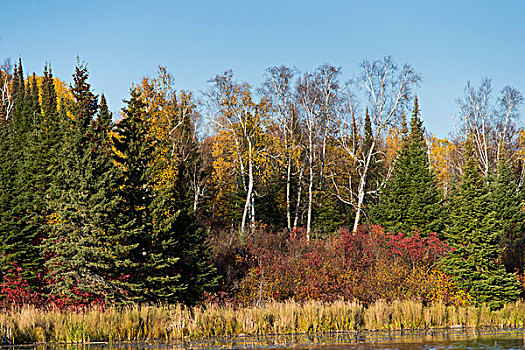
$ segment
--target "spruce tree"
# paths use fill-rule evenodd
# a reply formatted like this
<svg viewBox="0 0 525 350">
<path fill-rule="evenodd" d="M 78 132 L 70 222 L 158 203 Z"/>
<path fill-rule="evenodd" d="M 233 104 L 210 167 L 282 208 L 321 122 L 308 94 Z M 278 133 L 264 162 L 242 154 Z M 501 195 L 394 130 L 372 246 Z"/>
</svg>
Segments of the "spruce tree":
<svg viewBox="0 0 525 350">
<path fill-rule="evenodd" d="M 92 93 L 88 80 L 88 71 L 84 64 L 79 63 L 76 68 L 72 87 L 73 101 L 69 107 L 73 119 L 66 118 L 62 106 L 60 114 L 64 121 L 64 139 L 59 153 L 60 163 L 56 172 L 54 186 L 51 192 L 53 198 L 52 207 L 54 221 L 50 227 L 50 234 L 45 243 L 45 250 L 49 258 L 46 263 L 49 272 L 48 277 L 53 283 L 48 287 L 51 294 L 73 303 L 80 301 L 88 302 L 101 298 L 108 302 L 120 301 L 124 299 L 125 287 L 119 271 L 120 265 L 118 258 L 128 252 L 120 246 L 120 229 L 113 219 L 117 214 L 119 201 L 115 171 L 109 152 L 109 139 L 100 137 L 110 131 L 98 132 L 92 128 L 98 109 L 98 97 Z"/>
<path fill-rule="evenodd" d="M 119 185 L 123 205 L 120 211 L 127 220 L 127 224 L 122 225 L 126 230 L 127 243 L 132 249 L 128 256 L 131 261 L 129 265 L 129 276 L 130 296 L 134 301 L 165 302 L 184 302 L 190 304 L 194 303 L 202 297 L 203 291 L 217 284 L 215 270 L 209 262 L 204 234 L 196 225 L 189 189 L 189 172 L 185 166 L 192 161 L 179 162 L 176 158 L 158 157 L 160 149 L 152 140 L 148 130 L 146 107 L 137 90 L 133 90 L 124 112 L 125 117 L 117 125 L 113 143 L 115 148 L 116 160 L 121 172 Z M 173 167 L 177 172 L 176 181 L 166 184 L 157 183 L 154 174 L 162 172 L 167 167 Z"/>
<path fill-rule="evenodd" d="M 448 242 L 453 249 L 446 258 L 442 259 L 442 266 L 445 272 L 451 275 L 455 285 L 469 293 L 476 304 L 487 303 L 493 308 L 501 308 L 505 302 L 515 301 L 521 290 L 516 274 L 505 272 L 505 267 L 499 261 L 502 252 L 497 241 L 501 233 L 498 227 L 498 220 L 492 206 L 489 191 L 480 171 L 477 167 L 472 154 L 472 147 L 467 145 L 467 154 L 468 158 L 463 169 L 463 176 L 452 196 L 449 221 L 445 233 Z"/>
<path fill-rule="evenodd" d="M 514 181 L 509 167 L 502 161 L 497 165 L 497 173 L 490 180 L 489 185 L 492 210 L 496 213 L 497 223 L 497 229 L 500 234 L 499 238 L 500 246 L 503 250 L 502 260 L 508 272 L 516 272 L 521 273 L 523 268 L 523 255 L 522 257 L 524 226 L 523 224 L 525 217 L 522 207 L 522 200 L 516 182 Z"/>
<path fill-rule="evenodd" d="M 414 107 L 410 124 L 410 133 L 406 138 L 399 155 L 395 162 L 392 175 L 385 187 L 381 192 L 379 203 L 372 211 L 373 222 L 383 225 L 387 230 L 409 234 L 413 233 L 414 229 L 418 229 L 423 233 L 435 232 L 440 233 L 443 229 L 443 211 L 441 195 L 437 188 L 436 180 L 428 162 L 427 150 L 417 97 L 414 102 Z"/>
<path fill-rule="evenodd" d="M 151 219 L 154 224 L 152 228 L 150 250 L 147 254 L 146 269 L 149 273 L 147 279 L 148 290 L 153 291 L 150 300 L 169 302 L 182 302 L 186 304 L 194 304 L 202 298 L 204 291 L 208 291 L 216 287 L 218 283 L 216 271 L 210 262 L 204 231 L 197 226 L 190 197 L 186 195 L 187 178 L 184 177 L 185 165 L 181 163 L 178 170 L 179 174 L 176 182 L 156 191 L 151 207 Z"/>
<path fill-rule="evenodd" d="M 45 185 L 46 199 L 50 197 L 50 191 L 60 163 L 59 154 L 62 146 L 63 136 L 68 133 L 67 128 L 61 128 L 65 125 L 61 124 L 68 119 L 65 109 L 65 103 L 62 101 L 62 112 L 59 114 L 57 99 L 57 95 L 50 65 L 45 65 L 41 89 L 41 97 L 42 120 L 40 129 L 39 142 L 41 146 L 43 163 L 42 166 L 44 170 L 42 174 L 42 181 Z M 46 215 L 49 215 L 49 207 L 48 209 Z"/>
<path fill-rule="evenodd" d="M 0 247 L 0 265 L 5 278 L 9 276 L 13 266 L 23 269 L 19 276 L 28 283 L 29 288 L 34 290 L 40 288 L 40 282 L 38 277 L 42 267 L 42 260 L 40 252 L 40 243 L 44 233 L 43 201 L 42 186 L 39 180 L 42 169 L 40 147 L 38 140 L 41 113 L 38 99 L 39 93 L 35 73 L 33 79 L 26 82 L 24 78 L 21 59 L 15 70 L 13 85 L 13 99 L 14 105 L 12 117 L 4 126 L 3 135 L 4 143 L 2 152 L 9 152 L 4 157 L 3 171 L 4 191 L 4 197 L 9 199 L 2 204 L 2 223 L 0 227 L 0 236 L 3 243 Z"/>
<path fill-rule="evenodd" d="M 123 272 L 127 277 L 127 286 L 130 299 L 136 302 L 149 301 L 149 297 L 153 292 L 148 289 L 145 281 L 150 271 L 145 270 L 148 252 L 150 248 L 151 221 L 148 213 L 153 198 L 149 179 L 150 173 L 149 169 L 153 160 L 153 141 L 148 136 L 146 123 L 147 119 L 146 108 L 136 89 L 131 89 L 131 97 L 123 111 L 124 117 L 115 126 L 115 133 L 112 138 L 112 142 L 114 149 L 114 157 L 119 171 L 118 178 L 118 192 L 122 200 L 119 204 L 120 219 L 122 224 L 122 240 L 121 245 L 129 247 L 128 262 Z"/>
<path fill-rule="evenodd" d="M 376 189 L 377 189 L 381 181 L 381 170 L 378 161 L 378 157 L 375 153 L 371 157 L 367 175 L 367 179 L 365 188 L 365 192 L 367 193 Z M 374 138 L 371 119 L 369 113 L 368 108 L 366 108 L 365 115 L 364 130 L 363 141 L 361 149 L 361 153 L 363 157 L 367 157 L 373 142 L 374 142 Z M 365 196 L 365 205 L 372 205 L 377 203 L 377 196 Z"/>
<path fill-rule="evenodd" d="M 42 108 L 43 114 L 46 120 L 48 120 L 51 124 L 51 120 L 55 120 L 58 113 L 57 97 L 51 66 L 47 64 L 44 68 L 43 78 L 42 85 Z"/>
</svg>

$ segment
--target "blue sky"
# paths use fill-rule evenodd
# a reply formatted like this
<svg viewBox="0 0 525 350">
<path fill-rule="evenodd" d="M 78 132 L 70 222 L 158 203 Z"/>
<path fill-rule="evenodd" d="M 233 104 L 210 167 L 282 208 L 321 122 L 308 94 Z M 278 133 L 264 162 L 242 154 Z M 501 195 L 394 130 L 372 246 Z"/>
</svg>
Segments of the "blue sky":
<svg viewBox="0 0 525 350">
<path fill-rule="evenodd" d="M 45 62 L 51 62 L 55 76 L 70 82 L 78 54 L 88 65 L 94 90 L 107 96 L 112 110 L 117 112 L 122 106 L 122 99 L 127 98 L 130 86 L 144 75 L 154 75 L 158 65 L 164 65 L 175 76 L 177 88 L 195 91 L 206 90 L 209 79 L 227 69 L 233 69 L 238 79 L 247 81 L 256 86 L 261 83 L 265 69 L 270 66 L 284 64 L 297 67 L 301 71 L 310 70 L 326 62 L 342 67 L 344 79 L 350 79 L 358 73 L 358 65 L 364 58 L 375 59 L 391 54 L 398 63 L 409 63 L 424 77 L 421 86 L 417 89 L 425 125 L 429 131 L 443 138 L 453 129 L 453 116 L 458 110 L 456 100 L 462 96 L 465 84 L 469 79 L 477 86 L 482 77 L 491 77 L 496 94 L 504 85 L 511 85 L 525 93 L 525 46 L 522 41 L 525 36 L 525 1 L 330 1 L 273 1 L 162 1 L 158 0 L 132 1 L 17 0 L 3 1 L 0 25 L 0 59 L 22 57 L 26 73 L 42 71 Z"/>
</svg>

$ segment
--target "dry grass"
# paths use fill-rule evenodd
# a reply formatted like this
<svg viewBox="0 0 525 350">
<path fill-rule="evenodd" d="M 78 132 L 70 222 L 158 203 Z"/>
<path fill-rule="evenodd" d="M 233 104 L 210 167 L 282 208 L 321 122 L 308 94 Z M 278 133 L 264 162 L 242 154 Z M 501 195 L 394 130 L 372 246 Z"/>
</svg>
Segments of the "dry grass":
<svg viewBox="0 0 525 350">
<path fill-rule="evenodd" d="M 458 307 L 448 306 L 438 303 L 426 306 L 416 301 L 375 302 L 365 307 L 362 303 L 338 301 L 331 303 L 315 302 L 299 303 L 291 302 L 269 303 L 261 307 L 250 307 L 236 308 L 211 305 L 190 308 L 179 305 L 165 306 L 131 306 L 122 308 L 94 309 L 83 311 L 71 312 L 54 309 L 43 310 L 29 307 L 7 309 L 0 313 L 0 337 L 3 343 L 63 342 L 70 343 L 97 341 L 138 341 L 150 339 L 174 339 L 245 334 L 250 335 L 300 333 L 310 333 L 372 329 L 380 330 L 445 328 L 453 326 L 476 327 L 523 327 L 525 323 L 525 304 L 522 300 L 509 304 L 500 310 L 494 311 L 485 306 L 477 307 Z"/>
</svg>

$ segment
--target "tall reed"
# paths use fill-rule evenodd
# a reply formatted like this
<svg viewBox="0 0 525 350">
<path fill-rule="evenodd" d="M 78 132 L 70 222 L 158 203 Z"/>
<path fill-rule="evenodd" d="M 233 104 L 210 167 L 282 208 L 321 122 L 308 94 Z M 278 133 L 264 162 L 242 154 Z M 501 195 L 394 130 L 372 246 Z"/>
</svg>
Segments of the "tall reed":
<svg viewBox="0 0 525 350">
<path fill-rule="evenodd" d="M 161 306 L 136 305 L 119 308 L 113 307 L 104 309 L 94 308 L 82 311 L 67 311 L 56 309 L 37 309 L 29 306 L 0 310 L 0 342 L 15 344 L 41 342 L 54 342 L 77 343 L 96 341 L 140 341 L 150 339 L 168 340 L 216 336 L 309 333 L 373 329 L 378 330 L 445 328 L 450 327 L 523 327 L 525 323 L 525 304 L 522 300 L 505 305 L 501 310 L 491 310 L 485 305 L 478 307 L 455 307 L 437 303 L 425 305 L 417 301 L 395 301 L 391 302 L 379 301 L 366 305 L 356 302 L 335 301 L 330 303 L 318 302 L 297 303 L 292 301 L 284 302 L 270 302 L 261 307 L 225 307 L 214 305 L 187 307 L 181 305 Z"/>
</svg>

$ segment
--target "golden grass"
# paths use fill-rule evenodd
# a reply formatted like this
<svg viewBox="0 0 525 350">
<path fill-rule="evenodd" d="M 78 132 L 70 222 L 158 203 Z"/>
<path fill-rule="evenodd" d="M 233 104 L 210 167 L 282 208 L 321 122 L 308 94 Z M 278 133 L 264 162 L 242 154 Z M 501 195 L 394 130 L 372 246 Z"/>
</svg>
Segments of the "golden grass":
<svg viewBox="0 0 525 350">
<path fill-rule="evenodd" d="M 185 338 L 195 338 L 215 336 L 305 333 L 363 330 L 425 329 L 454 327 L 523 327 L 525 323 L 525 304 L 522 300 L 505 305 L 502 309 L 494 311 L 485 306 L 477 307 L 454 307 L 437 303 L 425 306 L 419 301 L 398 301 L 390 302 L 378 301 L 367 306 L 357 302 L 338 301 L 330 303 L 318 302 L 299 303 L 291 302 L 272 302 L 260 307 L 244 307 L 236 308 L 211 305 L 192 307 L 185 307 L 181 305 L 161 306 L 138 305 L 119 308 L 114 307 L 105 309 L 96 308 L 75 312 L 52 309 L 43 310 L 27 306 L 0 311 L 0 337 L 3 343 L 18 344 L 22 343 L 51 342 L 80 343 L 94 341 L 141 341 L 151 339 L 171 340 Z"/>
</svg>

